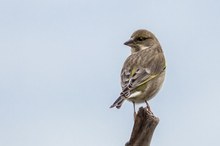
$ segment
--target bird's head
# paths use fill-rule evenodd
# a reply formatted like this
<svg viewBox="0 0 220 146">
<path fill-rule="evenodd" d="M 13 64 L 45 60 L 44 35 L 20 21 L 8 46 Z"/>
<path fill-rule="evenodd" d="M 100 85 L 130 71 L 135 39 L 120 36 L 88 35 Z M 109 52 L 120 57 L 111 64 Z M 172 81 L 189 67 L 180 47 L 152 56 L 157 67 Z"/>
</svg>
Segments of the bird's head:
<svg viewBox="0 0 220 146">
<path fill-rule="evenodd" d="M 147 49 L 154 45 L 156 43 L 158 43 L 158 41 L 156 37 L 155 38 L 154 34 L 147 30 L 141 29 L 136 31 L 132 34 L 130 39 L 123 44 L 126 45 L 130 47 L 131 47 L 132 54 L 133 53 L 146 49 Z"/>
</svg>

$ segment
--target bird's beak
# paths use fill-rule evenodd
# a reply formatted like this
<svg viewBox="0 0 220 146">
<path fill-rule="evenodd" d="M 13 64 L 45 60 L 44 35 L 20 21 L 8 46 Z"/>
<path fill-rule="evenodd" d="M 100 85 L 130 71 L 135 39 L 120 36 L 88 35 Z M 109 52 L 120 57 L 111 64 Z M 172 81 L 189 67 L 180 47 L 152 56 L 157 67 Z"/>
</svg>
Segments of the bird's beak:
<svg viewBox="0 0 220 146">
<path fill-rule="evenodd" d="M 134 45 L 134 40 L 135 39 L 131 38 L 129 40 L 124 43 L 124 45 L 131 46 L 133 43 Z"/>
</svg>

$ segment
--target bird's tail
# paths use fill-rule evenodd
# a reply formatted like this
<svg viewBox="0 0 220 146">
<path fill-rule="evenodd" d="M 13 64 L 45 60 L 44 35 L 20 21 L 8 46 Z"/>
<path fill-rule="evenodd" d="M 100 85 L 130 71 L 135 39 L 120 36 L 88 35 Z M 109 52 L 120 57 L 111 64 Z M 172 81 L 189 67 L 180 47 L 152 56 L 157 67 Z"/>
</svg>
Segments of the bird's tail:
<svg viewBox="0 0 220 146">
<path fill-rule="evenodd" d="M 124 102 L 125 98 L 123 96 L 119 96 L 116 100 L 110 107 L 111 108 L 116 107 L 118 109 L 121 107 L 123 102 Z"/>
</svg>

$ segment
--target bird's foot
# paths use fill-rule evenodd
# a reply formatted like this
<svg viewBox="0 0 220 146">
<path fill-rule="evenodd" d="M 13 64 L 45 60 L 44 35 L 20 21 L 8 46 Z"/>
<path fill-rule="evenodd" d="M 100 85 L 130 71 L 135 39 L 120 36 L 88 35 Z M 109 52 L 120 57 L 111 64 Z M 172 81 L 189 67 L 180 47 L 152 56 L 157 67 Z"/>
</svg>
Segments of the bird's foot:
<svg viewBox="0 0 220 146">
<path fill-rule="evenodd" d="M 137 115 L 135 111 L 134 112 L 134 116 L 133 114 L 134 118 L 134 123 Z"/>
<path fill-rule="evenodd" d="M 146 108 L 148 112 L 152 115 L 154 115 L 150 107 L 150 106 L 146 100 L 145 102 L 147 106 L 146 107 Z"/>
</svg>

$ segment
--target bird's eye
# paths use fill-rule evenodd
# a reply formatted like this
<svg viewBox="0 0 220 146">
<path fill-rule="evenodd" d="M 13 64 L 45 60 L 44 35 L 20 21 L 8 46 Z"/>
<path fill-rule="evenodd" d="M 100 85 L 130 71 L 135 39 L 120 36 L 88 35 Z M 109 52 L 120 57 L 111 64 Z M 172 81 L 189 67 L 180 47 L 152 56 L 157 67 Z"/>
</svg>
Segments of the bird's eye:
<svg viewBox="0 0 220 146">
<path fill-rule="evenodd" d="M 139 37 L 138 36 L 137 41 L 143 41 L 147 39 L 148 38 L 143 37 Z"/>
</svg>

